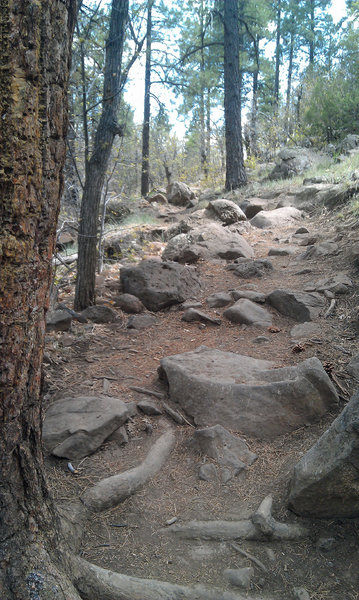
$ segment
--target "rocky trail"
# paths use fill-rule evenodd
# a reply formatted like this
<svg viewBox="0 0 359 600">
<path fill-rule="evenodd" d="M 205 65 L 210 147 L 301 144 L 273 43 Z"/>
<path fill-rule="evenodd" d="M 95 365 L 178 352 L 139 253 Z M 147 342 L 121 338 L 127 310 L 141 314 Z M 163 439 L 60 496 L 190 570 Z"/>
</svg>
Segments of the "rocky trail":
<svg viewBox="0 0 359 600">
<path fill-rule="evenodd" d="M 359 563 L 358 402 L 326 444 L 336 449 L 332 458 L 327 447 L 324 461 L 339 460 L 332 481 L 328 475 L 303 487 L 293 480 L 293 469 L 348 404 L 358 385 L 359 373 L 357 340 L 359 279 L 355 253 L 359 240 L 357 224 L 320 208 L 310 214 L 297 207 L 268 222 L 275 212 L 270 204 L 267 211 L 255 211 L 250 221 L 217 216 L 216 208 L 198 212 L 181 207 L 161 207 L 162 223 L 178 235 L 145 245 L 143 270 L 153 281 L 144 283 L 141 265 L 115 264 L 98 277 L 99 305 L 72 319 L 67 312 L 49 326 L 44 360 L 46 417 L 44 427 L 48 478 L 55 498 L 69 518 L 74 531 L 81 527 L 78 499 L 93 512 L 84 531 L 79 532 L 81 559 L 128 576 L 170 583 L 162 585 L 117 580 L 111 588 L 126 590 L 113 596 L 99 593 L 98 598 L 216 598 L 220 599 L 261 598 L 326 600 L 359 598 Z M 70 281 L 59 296 L 60 308 L 72 306 L 73 289 Z M 350 429 L 352 452 L 343 458 L 345 443 L 334 436 Z M 165 269 L 155 254 L 161 251 L 166 260 L 177 260 Z M 106 579 L 105 574 L 87 572 L 88 581 Z M 262 207 L 263 198 L 248 203 Z"/>
</svg>

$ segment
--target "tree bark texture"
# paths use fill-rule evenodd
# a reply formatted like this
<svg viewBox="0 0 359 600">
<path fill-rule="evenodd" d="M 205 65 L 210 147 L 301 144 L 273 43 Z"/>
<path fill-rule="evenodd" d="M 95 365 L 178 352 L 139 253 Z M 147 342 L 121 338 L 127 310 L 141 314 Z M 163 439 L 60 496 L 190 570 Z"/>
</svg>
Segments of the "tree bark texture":
<svg viewBox="0 0 359 600">
<path fill-rule="evenodd" d="M 55 548 L 55 529 L 57 520 L 44 478 L 41 445 L 41 411 L 40 396 L 42 352 L 44 341 L 45 317 L 52 271 L 52 259 L 60 198 L 63 187 L 62 173 L 66 154 L 65 139 L 67 128 L 66 98 L 72 30 L 75 11 L 75 1 L 45 0 L 33 1 L 0 0 L 0 137 L 2 144 L 0 155 L 0 454 L 0 597 L 5 600 L 30 598 L 31 586 L 39 584 L 38 564 L 45 560 L 45 545 Z"/>
<path fill-rule="evenodd" d="M 224 100 L 225 122 L 226 156 L 226 181 L 225 186 L 226 190 L 236 189 L 241 186 L 247 183 L 243 157 L 242 140 L 241 115 L 241 83 L 239 59 L 239 34 L 238 23 L 239 19 L 238 0 L 226 0 L 224 3 Z"/>
<path fill-rule="evenodd" d="M 281 0 L 278 0 L 276 10 L 276 38 L 275 61 L 275 70 L 274 93 L 274 101 L 276 109 L 278 109 L 279 103 L 280 75 L 281 49 L 281 34 L 282 16 L 281 11 L 282 7 L 281 4 Z"/>
<path fill-rule="evenodd" d="M 149 174 L 150 130 L 150 99 L 151 77 L 151 55 L 152 33 L 152 8 L 154 1 L 150 0 L 148 4 L 147 17 L 146 48 L 145 79 L 144 102 L 144 117 L 142 133 L 142 158 L 141 181 L 141 196 L 146 197 L 149 192 Z"/>
<path fill-rule="evenodd" d="M 78 257 L 77 276 L 75 296 L 75 310 L 80 311 L 95 303 L 95 280 L 97 261 L 97 246 L 99 210 L 102 190 L 113 143 L 115 136 L 122 133 L 117 121 L 117 116 L 120 97 L 120 91 L 122 55 L 125 33 L 125 28 L 128 16 L 128 0 L 112 0 L 110 27 L 106 50 L 102 112 L 95 136 L 93 151 L 86 165 L 86 171 L 84 188 L 81 207 L 78 241 Z"/>
</svg>

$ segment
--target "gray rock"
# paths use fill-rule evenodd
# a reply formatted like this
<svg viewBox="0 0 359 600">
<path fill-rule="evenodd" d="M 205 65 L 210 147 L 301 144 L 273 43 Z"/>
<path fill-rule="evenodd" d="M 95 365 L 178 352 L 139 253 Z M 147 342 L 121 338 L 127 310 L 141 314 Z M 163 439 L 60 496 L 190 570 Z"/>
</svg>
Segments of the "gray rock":
<svg viewBox="0 0 359 600">
<path fill-rule="evenodd" d="M 302 173 L 311 166 L 312 162 L 310 158 L 309 152 L 307 149 L 299 148 L 284 148 L 278 154 L 277 163 L 272 172 L 268 175 L 268 179 L 273 180 L 277 180 L 289 178 Z"/>
<path fill-rule="evenodd" d="M 310 596 L 308 592 L 305 588 L 301 587 L 299 588 L 294 588 L 293 593 L 294 591 L 294 596 L 296 600 L 310 600 Z"/>
<path fill-rule="evenodd" d="M 148 201 L 151 203 L 155 203 L 165 205 L 169 204 L 168 203 L 168 201 L 166 197 L 163 193 L 158 193 L 158 192 L 153 195 L 148 197 Z"/>
<path fill-rule="evenodd" d="M 224 311 L 223 315 L 232 322 L 241 324 L 256 325 L 267 327 L 272 324 L 272 316 L 268 310 L 261 307 L 252 301 L 245 298 L 241 298 L 233 305 Z"/>
<path fill-rule="evenodd" d="M 155 403 L 149 400 L 143 400 L 137 403 L 137 407 L 146 415 L 151 416 L 158 416 L 162 414 L 162 412 L 157 406 Z"/>
<path fill-rule="evenodd" d="M 254 575 L 254 569 L 251 567 L 242 567 L 244 568 L 232 569 L 226 569 L 223 573 L 225 579 L 233 586 L 246 589 L 249 588 L 252 579 Z"/>
<path fill-rule="evenodd" d="M 216 325 L 220 325 L 222 320 L 213 318 L 202 311 L 195 308 L 188 308 L 184 313 L 181 320 L 187 322 L 193 322 L 200 321 L 198 322 L 208 323 Z"/>
<path fill-rule="evenodd" d="M 274 247 L 269 249 L 268 252 L 268 256 L 286 256 L 295 254 L 297 252 L 297 248 L 292 246 L 286 245 L 288 246 L 282 247 Z"/>
<path fill-rule="evenodd" d="M 212 463 L 207 463 L 205 464 L 200 466 L 198 474 L 200 480 L 211 482 L 209 481 L 215 481 L 218 479 L 218 475 L 217 470 L 214 464 Z"/>
<path fill-rule="evenodd" d="M 107 439 L 108 441 L 112 441 L 116 443 L 118 446 L 122 446 L 124 444 L 128 443 L 129 440 L 127 432 L 125 427 L 121 425 L 121 427 L 114 431 Z"/>
<path fill-rule="evenodd" d="M 72 317 L 68 311 L 64 310 L 54 310 L 52 311 L 48 311 L 46 315 L 46 331 L 68 331 L 71 329 Z"/>
<path fill-rule="evenodd" d="M 330 278 L 317 281 L 314 287 L 315 291 L 319 292 L 323 292 L 328 291 L 334 294 L 345 294 L 350 292 L 353 287 L 353 283 L 351 279 L 344 273 L 340 273 Z"/>
<path fill-rule="evenodd" d="M 207 303 L 210 308 L 218 308 L 226 306 L 232 302 L 232 295 L 226 292 L 221 292 L 210 295 L 206 300 Z"/>
<path fill-rule="evenodd" d="M 328 430 L 322 435 L 314 446 L 306 453 L 295 467 L 290 485 L 289 506 L 296 513 L 302 515 L 309 515 L 316 518 L 353 518 L 359 516 L 359 392 L 357 391 L 353 396 L 342 412 L 334 421 Z"/>
<path fill-rule="evenodd" d="M 352 357 L 346 368 L 347 372 L 354 377 L 354 378 L 359 380 L 359 354 L 357 354 Z"/>
<path fill-rule="evenodd" d="M 334 549 L 336 545 L 336 539 L 332 537 L 322 537 L 317 540 L 317 541 L 316 545 L 317 549 L 324 552 L 328 552 Z"/>
<path fill-rule="evenodd" d="M 247 219 L 251 219 L 258 213 L 267 209 L 268 202 L 261 198 L 249 198 L 241 207 L 246 215 Z"/>
<path fill-rule="evenodd" d="M 232 271 L 238 277 L 246 279 L 251 278 L 257 277 L 261 277 L 269 273 L 273 270 L 273 266 L 271 262 L 267 259 L 248 260 L 244 259 L 239 259 L 234 263 L 229 264 L 226 268 Z"/>
<path fill-rule="evenodd" d="M 116 298 L 115 302 L 115 306 L 121 308 L 124 312 L 132 314 L 137 314 L 143 312 L 144 308 L 145 308 L 141 301 L 135 296 L 131 294 L 122 294 Z"/>
<path fill-rule="evenodd" d="M 174 262 L 163 262 L 156 260 L 144 260 L 137 265 L 121 269 L 120 275 L 122 287 L 125 293 L 129 293 L 134 295 L 140 299 L 147 309 L 153 311 L 157 311 L 172 305 L 181 303 L 200 290 L 200 281 L 194 268 L 180 265 Z"/>
<path fill-rule="evenodd" d="M 229 225 L 238 222 L 246 220 L 246 215 L 237 204 L 230 200 L 223 199 L 219 199 L 210 201 L 207 208 L 207 213 L 211 216 L 213 215 L 221 220 L 225 225 Z"/>
<path fill-rule="evenodd" d="M 250 451 L 245 441 L 241 438 L 232 434 L 219 424 L 215 426 L 197 430 L 194 434 L 191 440 L 191 445 L 203 455 L 207 456 L 215 460 L 220 466 L 229 468 L 232 477 L 238 474 L 257 459 L 257 455 Z"/>
<path fill-rule="evenodd" d="M 231 294 L 232 294 L 233 299 L 236 301 L 242 298 L 245 298 L 252 301 L 252 302 L 263 303 L 266 301 L 266 294 L 259 292 L 251 290 L 244 290 L 238 289 L 240 290 L 232 290 Z"/>
<path fill-rule="evenodd" d="M 87 308 L 81 312 L 81 316 L 95 323 L 99 324 L 106 323 L 110 323 L 118 320 L 118 316 L 116 312 L 111 308 L 107 306 L 103 305 L 97 305 L 95 306 L 91 306 Z"/>
<path fill-rule="evenodd" d="M 254 437 L 269 439 L 313 421 L 335 406 L 338 400 L 337 394 L 328 376 L 317 358 L 310 358 L 296 366 L 276 369 L 274 363 L 228 352 L 200 347 L 193 351 L 168 357 L 161 360 L 162 371 L 168 381 L 171 400 L 175 401 L 192 417 L 198 426 L 210 426 L 218 424 Z"/>
<path fill-rule="evenodd" d="M 172 182 L 167 188 L 167 199 L 170 204 L 177 206 L 182 206 L 187 207 L 195 205 L 195 195 L 193 191 L 186 184 L 179 182 Z"/>
<path fill-rule="evenodd" d="M 359 135 L 355 134 L 347 134 L 340 144 L 339 143 L 338 150 L 341 152 L 347 152 L 356 148 L 359 146 Z"/>
<path fill-rule="evenodd" d="M 143 330 L 153 326 L 158 322 L 155 316 L 148 314 L 142 314 L 140 315 L 133 315 L 128 319 L 127 324 L 127 329 Z"/>
<path fill-rule="evenodd" d="M 198 301 L 193 299 L 194 300 L 190 299 L 183 302 L 179 307 L 178 306 L 179 310 L 184 310 L 184 311 L 190 308 L 201 308 L 202 304 Z"/>
<path fill-rule="evenodd" d="M 269 211 L 263 211 L 259 212 L 250 220 L 250 224 L 255 227 L 262 229 L 290 225 L 302 218 L 302 214 L 301 211 L 293 207 L 288 206 Z"/>
<path fill-rule="evenodd" d="M 306 339 L 311 337 L 321 335 L 321 328 L 318 324 L 311 322 L 304 322 L 294 326 L 291 330 L 290 333 L 291 338 L 295 340 Z"/>
<path fill-rule="evenodd" d="M 257 336 L 257 337 L 253 339 L 253 343 L 261 344 L 262 343 L 268 343 L 270 340 L 271 339 L 265 336 Z"/>
<path fill-rule="evenodd" d="M 91 396 L 87 397 L 72 397 L 57 401 L 49 407 L 46 413 L 43 428 L 43 437 L 46 449 L 56 456 L 68 458 L 72 460 L 80 459 L 92 453 L 115 431 L 125 423 L 129 416 L 129 410 L 126 404 L 117 398 L 98 396 Z"/>
<path fill-rule="evenodd" d="M 214 222 L 191 229 L 189 233 L 184 233 L 170 239 L 161 257 L 165 260 L 174 260 L 181 263 L 188 262 L 194 262 L 194 259 L 219 259 L 232 260 L 239 257 L 250 258 L 254 256 L 253 250 L 241 234 L 230 230 Z"/>
<path fill-rule="evenodd" d="M 323 242 L 312 246 L 308 246 L 307 250 L 302 254 L 297 257 L 298 260 L 304 260 L 313 259 L 319 257 L 323 257 L 331 255 L 336 254 L 339 248 L 338 244 L 334 242 Z"/>
<path fill-rule="evenodd" d="M 308 321 L 311 321 L 317 317 L 325 305 L 325 301 L 321 295 L 317 293 L 302 292 L 285 289 L 279 289 L 270 293 L 267 297 L 267 301 L 279 312 L 284 315 L 292 318 L 301 323 Z"/>
<path fill-rule="evenodd" d="M 295 234 L 308 234 L 309 232 L 307 228 L 305 227 L 302 227 L 298 228 L 295 232 Z"/>
</svg>

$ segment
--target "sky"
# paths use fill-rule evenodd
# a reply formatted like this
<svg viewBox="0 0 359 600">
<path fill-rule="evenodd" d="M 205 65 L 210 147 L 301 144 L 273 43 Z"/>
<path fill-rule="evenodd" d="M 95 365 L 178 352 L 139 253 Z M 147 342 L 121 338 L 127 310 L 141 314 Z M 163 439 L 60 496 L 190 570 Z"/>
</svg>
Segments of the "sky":
<svg viewBox="0 0 359 600">
<path fill-rule="evenodd" d="M 134 111 L 134 118 L 135 122 L 140 124 L 143 119 L 143 106 L 144 84 L 144 62 L 138 61 L 132 68 L 130 74 L 130 82 L 128 85 L 124 95 L 126 100 Z M 162 92 L 161 96 L 161 100 L 166 104 L 169 111 L 170 122 L 175 126 L 176 133 L 181 137 L 185 135 L 185 126 L 183 121 L 178 120 L 175 110 L 170 106 L 170 97 L 173 101 L 174 99 L 170 92 L 167 92 L 168 96 L 167 99 Z M 346 5 L 345 0 L 332 0 L 332 4 L 329 10 L 335 23 L 345 16 L 346 12 Z M 169 0 L 166 5 L 171 5 L 171 1 Z M 152 99 L 152 105 L 155 103 Z"/>
</svg>

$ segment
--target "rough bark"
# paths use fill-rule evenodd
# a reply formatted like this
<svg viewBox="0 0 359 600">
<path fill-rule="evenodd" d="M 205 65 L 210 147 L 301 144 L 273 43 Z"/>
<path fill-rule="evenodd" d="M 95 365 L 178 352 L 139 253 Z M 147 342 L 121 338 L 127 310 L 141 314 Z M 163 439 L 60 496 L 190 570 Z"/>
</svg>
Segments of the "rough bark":
<svg viewBox="0 0 359 600">
<path fill-rule="evenodd" d="M 225 186 L 226 190 L 236 189 L 247 183 L 243 157 L 242 140 L 241 115 L 241 77 L 239 63 L 239 36 L 238 23 L 239 19 L 238 0 L 227 0 L 224 4 L 224 99 L 225 121 L 226 157 L 226 181 Z"/>
<path fill-rule="evenodd" d="M 0 323 L 0 382 L 0 510 L 1 514 L 0 555 L 2 574 L 0 581 L 0 597 L 8 600 L 29 598 L 31 589 L 36 590 L 42 585 L 44 596 L 50 582 L 57 578 L 56 553 L 58 520 L 45 482 L 41 446 L 41 406 L 39 401 L 45 312 L 48 302 L 56 224 L 63 184 L 62 173 L 66 154 L 65 137 L 67 128 L 66 99 L 70 51 L 70 41 L 75 11 L 75 2 L 55 0 L 16 3 L 12 0 L 0 0 L 0 57 L 1 65 L 0 102 L 1 106 L 0 137 L 3 142 L 0 157 L 0 304 L 2 316 Z M 57 598 L 78 598 L 71 584 L 63 579 L 63 593 L 58 593 Z M 50 561 L 49 552 L 53 553 L 52 565 L 47 577 L 41 572 Z"/>
<path fill-rule="evenodd" d="M 274 93 L 274 100 L 275 106 L 278 110 L 279 102 L 280 76 L 281 49 L 281 23 L 282 19 L 281 8 L 281 0 L 278 0 L 276 10 L 276 38 L 275 61 L 275 70 Z"/>
<path fill-rule="evenodd" d="M 75 310 L 80 311 L 95 303 L 95 278 L 97 262 L 97 242 L 99 210 L 103 185 L 114 139 L 116 135 L 121 135 L 122 131 L 117 122 L 117 117 L 120 95 L 122 53 L 125 33 L 125 27 L 128 16 L 128 0 L 112 0 L 109 36 L 106 46 L 106 50 L 102 112 L 95 136 L 93 151 L 86 165 L 86 171 L 80 218 L 78 245 L 78 260 L 75 299 Z"/>
<path fill-rule="evenodd" d="M 150 0 L 148 4 L 147 17 L 146 44 L 145 82 L 144 101 L 144 118 L 142 132 L 142 158 L 141 181 L 141 196 L 146 197 L 149 192 L 149 161 L 150 139 L 150 99 L 151 77 L 151 56 L 152 34 L 152 7 L 154 3 L 154 0 Z"/>
</svg>

